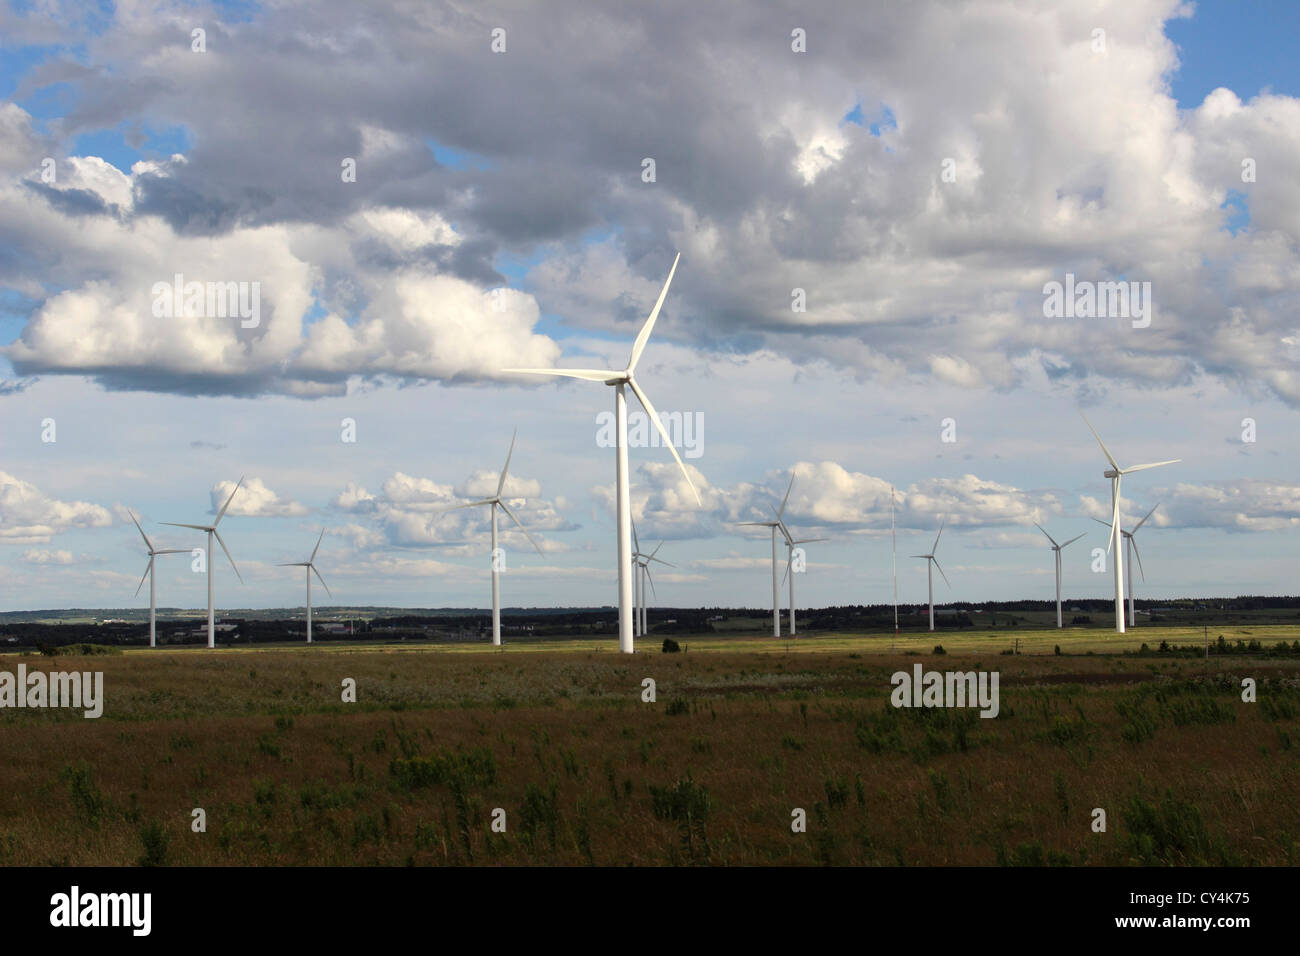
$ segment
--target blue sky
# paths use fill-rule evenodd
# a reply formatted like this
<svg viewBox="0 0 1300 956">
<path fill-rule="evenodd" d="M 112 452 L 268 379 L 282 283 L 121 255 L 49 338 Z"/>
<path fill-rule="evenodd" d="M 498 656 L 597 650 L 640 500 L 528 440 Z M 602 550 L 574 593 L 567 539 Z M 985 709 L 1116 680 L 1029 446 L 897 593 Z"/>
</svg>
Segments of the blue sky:
<svg viewBox="0 0 1300 956">
<path fill-rule="evenodd" d="M 662 21 L 682 42 L 657 44 L 611 13 L 604 51 L 581 18 L 511 19 L 511 53 L 494 60 L 475 29 L 440 30 L 380 3 L 355 32 L 343 8 L 180 7 L 174 17 L 72 16 L 59 36 L 11 6 L 0 58 L 0 187 L 0 475 L 0 562 L 9 581 L 0 608 L 127 605 L 144 564 L 127 506 L 169 547 L 188 541 L 161 521 L 199 522 L 226 483 L 248 474 L 258 490 L 222 524 L 248 584 L 240 587 L 219 557 L 218 604 L 279 607 L 300 601 L 293 561 L 328 527 L 320 568 L 342 603 L 456 607 L 486 603 L 486 524 L 472 513 L 443 520 L 437 510 L 480 493 L 517 427 L 518 513 L 548 548 L 541 558 L 510 534 L 506 605 L 593 605 L 613 601 L 612 453 L 594 439 L 609 389 L 502 380 L 504 365 L 620 366 L 677 250 L 683 259 L 638 377 L 662 411 L 701 416 L 703 454 L 687 459 L 707 493 L 704 509 L 684 509 L 675 464 L 663 448 L 632 449 L 638 522 L 679 568 L 657 579 L 663 603 L 761 606 L 769 600 L 768 541 L 735 526 L 764 516 L 797 467 L 790 523 L 800 535 L 826 536 L 797 585 L 799 604 L 884 603 L 891 594 L 886 487 L 900 489 L 900 556 L 922 551 L 948 519 L 940 555 L 958 601 L 1050 595 L 1050 556 L 1032 520 L 1065 537 L 1090 532 L 1067 555 L 1066 594 L 1101 598 L 1111 585 L 1091 568 L 1107 498 L 1100 453 L 1076 411 L 1082 405 L 1122 462 L 1183 458 L 1126 484 L 1133 514 L 1162 503 L 1143 535 L 1144 597 L 1293 591 L 1297 448 L 1296 193 L 1276 170 L 1296 169 L 1298 74 L 1296 5 L 1205 3 L 1162 26 L 1182 62 L 1161 74 L 1163 47 L 1140 40 L 1171 6 L 1154 0 L 1098 13 L 1117 42 L 1104 59 L 1087 54 L 1092 19 L 1026 17 L 1019 30 L 986 31 L 993 6 L 909 31 L 844 11 L 810 15 L 810 60 L 775 56 L 749 25 L 726 33 L 727 57 L 696 56 L 688 14 Z M 255 331 L 150 318 L 149 289 L 175 274 L 262 283 L 264 323 Z M 1041 285 L 1065 275 L 1153 283 L 1157 321 L 1044 322 Z M 160 604 L 201 604 L 203 580 L 180 561 L 160 574 Z M 967 58 L 927 72 L 949 28 L 979 38 Z M 901 600 L 924 596 L 924 564 L 899 557 Z M 1056 84 L 1007 67 L 1025 50 Z M 189 23 L 208 27 L 207 59 L 189 52 Z M 357 184 L 339 183 L 340 156 L 360 157 Z M 887 51 L 866 63 L 838 34 Z M 42 157 L 57 157 L 59 181 L 40 183 Z M 1259 158 L 1257 183 L 1236 175 L 1245 155 Z M 618 64 L 655 62 L 655 82 Z M 641 179 L 642 157 L 657 157 L 658 181 Z M 357 443 L 339 440 L 344 418 L 358 422 Z M 312 70 L 327 55 L 337 87 Z M 806 291 L 807 312 L 791 310 L 793 288 Z"/>
</svg>

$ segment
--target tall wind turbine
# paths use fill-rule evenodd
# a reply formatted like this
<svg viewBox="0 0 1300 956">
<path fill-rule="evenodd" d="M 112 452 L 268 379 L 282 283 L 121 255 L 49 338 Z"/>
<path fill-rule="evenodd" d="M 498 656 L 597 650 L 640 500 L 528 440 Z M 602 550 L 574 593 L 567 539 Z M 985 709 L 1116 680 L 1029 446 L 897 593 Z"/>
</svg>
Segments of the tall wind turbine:
<svg viewBox="0 0 1300 956">
<path fill-rule="evenodd" d="M 1061 596 L 1062 562 L 1061 551 L 1069 544 L 1082 538 L 1084 534 L 1079 535 L 1061 544 L 1057 543 L 1042 527 L 1035 522 L 1035 526 L 1048 538 L 1055 556 L 1056 600 L 1057 629 L 1063 628 L 1063 622 Z"/>
<path fill-rule="evenodd" d="M 134 523 L 145 542 L 149 559 L 144 575 L 137 589 L 137 597 L 146 577 L 150 579 L 150 647 L 156 647 L 156 628 L 155 623 L 156 603 L 155 556 L 160 554 L 187 553 L 185 549 L 155 549 L 152 543 L 145 534 L 134 514 L 128 509 L 130 515 Z"/>
<path fill-rule="evenodd" d="M 456 506 L 450 510 L 486 505 L 490 506 L 491 518 L 491 561 L 492 625 L 492 645 L 501 646 L 500 614 L 499 561 L 497 508 L 501 508 L 527 538 L 539 555 L 544 554 L 535 539 L 528 533 L 512 510 L 505 504 L 502 495 L 517 434 L 517 428 L 512 435 L 512 439 L 506 460 L 500 475 L 496 492 L 492 497 Z"/>
<path fill-rule="evenodd" d="M 950 585 L 935 556 L 942 531 L 946 522 L 946 518 L 941 521 L 941 525 L 934 544 L 930 553 L 911 556 L 915 558 L 923 558 L 927 560 L 927 571 L 929 602 L 929 629 L 932 633 L 935 629 L 935 622 L 933 596 L 933 590 L 932 569 L 937 567 L 946 584 Z"/>
<path fill-rule="evenodd" d="M 314 565 L 314 560 L 319 549 L 325 529 L 322 529 L 318 542 L 307 562 L 283 563 L 278 566 L 305 567 L 306 583 L 306 643 L 312 643 L 312 615 L 311 592 L 311 574 L 314 572 L 327 592 L 332 599 L 332 593 Z"/>
<path fill-rule="evenodd" d="M 653 423 L 678 464 L 699 505 L 701 500 L 688 472 L 650 400 L 634 378 L 634 370 L 647 343 L 664 301 L 680 257 L 679 253 L 675 258 L 666 281 L 650 314 L 634 342 L 628 365 L 622 371 L 559 368 L 549 369 L 508 368 L 501 371 L 520 373 L 553 375 L 603 383 L 615 388 L 616 452 L 616 490 L 620 652 L 634 653 L 632 591 L 632 546 L 630 530 L 631 518 L 627 444 L 627 406 L 625 389 L 630 388 Z"/>
<path fill-rule="evenodd" d="M 788 552 L 786 568 L 784 576 L 789 578 L 789 636 L 797 636 L 794 591 L 794 572 L 792 566 L 794 550 L 799 545 L 830 540 L 826 538 L 793 539 L 783 520 L 780 524 L 780 530 L 786 542 Z"/>
<path fill-rule="evenodd" d="M 215 630 L 213 588 L 214 561 L 212 551 L 212 543 L 214 536 L 221 546 L 242 585 L 242 578 L 222 538 L 216 529 L 238 490 L 242 485 L 242 476 L 229 497 L 218 513 L 212 525 L 204 525 L 163 522 L 163 524 L 203 531 L 207 534 L 207 547 L 205 553 L 205 560 L 207 567 L 207 583 L 208 603 L 207 607 L 208 635 L 208 648 L 215 648 Z"/>
<path fill-rule="evenodd" d="M 1144 571 L 1141 564 L 1140 557 L 1136 542 L 1135 534 L 1150 517 L 1159 506 L 1158 502 L 1137 524 L 1131 531 L 1121 530 L 1125 545 L 1126 570 L 1128 597 L 1128 603 L 1127 622 L 1129 627 L 1135 626 L 1135 612 L 1134 589 L 1132 577 L 1132 569 L 1135 557 L 1140 572 L 1141 580 L 1145 582 Z M 1095 518 L 1093 520 L 1103 524 L 1106 523 Z"/>
<path fill-rule="evenodd" d="M 1111 533 L 1108 539 L 1108 554 L 1114 545 L 1114 572 L 1116 632 L 1125 633 L 1123 558 L 1122 552 L 1118 545 L 1121 532 L 1120 523 L 1120 501 L 1122 477 L 1127 474 L 1182 461 L 1177 459 L 1132 466 L 1125 469 L 1120 468 L 1087 418 L 1080 413 L 1096 439 L 1111 467 L 1102 474 L 1111 480 L 1112 509 Z"/>
<path fill-rule="evenodd" d="M 791 478 L 784 498 L 779 509 L 774 509 L 776 521 L 768 521 L 740 522 L 739 526 L 754 526 L 767 527 L 771 529 L 772 546 L 772 562 L 771 566 L 772 578 L 773 622 L 773 637 L 780 637 L 780 620 L 779 593 L 777 573 L 777 531 L 783 527 L 783 515 L 792 487 L 795 476 L 792 470 Z"/>
</svg>

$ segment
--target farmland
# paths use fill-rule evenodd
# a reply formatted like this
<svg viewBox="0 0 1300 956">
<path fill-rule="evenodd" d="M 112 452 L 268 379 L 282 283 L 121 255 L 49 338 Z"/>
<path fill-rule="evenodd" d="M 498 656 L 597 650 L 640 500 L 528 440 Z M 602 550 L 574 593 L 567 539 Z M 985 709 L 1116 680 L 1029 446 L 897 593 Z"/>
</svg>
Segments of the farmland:
<svg viewBox="0 0 1300 956">
<path fill-rule="evenodd" d="M 791 640 L 683 636 L 684 653 L 664 654 L 647 641 L 632 659 L 612 652 L 609 640 L 482 645 L 130 651 L 91 656 L 4 655 L 0 669 L 104 671 L 104 716 L 90 721 L 74 710 L 0 710 L 0 753 L 7 775 L 0 801 L 0 863 L 7 865 L 455 865 L 459 864 L 964 865 L 1296 864 L 1300 859 L 1300 655 L 1266 651 L 1300 636 L 1296 627 L 1218 628 L 1229 647 L 1206 658 L 1156 651 L 1159 641 L 1200 647 L 1202 629 L 1165 628 L 1116 637 L 1089 630 L 951 633 L 903 638 L 836 634 Z M 998 671 L 1001 712 L 988 721 L 969 709 L 897 709 L 889 705 L 890 674 L 920 663 L 927 669 Z M 1242 678 L 1256 680 L 1257 702 L 1242 701 Z M 1238 641 L 1261 641 L 1261 653 L 1236 653 Z M 342 701 L 344 680 L 355 680 L 356 703 Z M 1093 830 L 1096 807 L 1106 811 L 1106 832 Z M 655 680 L 655 702 L 643 702 L 645 678 Z M 491 829 L 496 808 L 504 810 L 505 832 Z M 195 808 L 203 809 L 205 833 L 192 829 Z M 806 832 L 791 831 L 797 809 L 806 817 Z M 1152 653 L 1123 656 L 1146 641 Z"/>
</svg>

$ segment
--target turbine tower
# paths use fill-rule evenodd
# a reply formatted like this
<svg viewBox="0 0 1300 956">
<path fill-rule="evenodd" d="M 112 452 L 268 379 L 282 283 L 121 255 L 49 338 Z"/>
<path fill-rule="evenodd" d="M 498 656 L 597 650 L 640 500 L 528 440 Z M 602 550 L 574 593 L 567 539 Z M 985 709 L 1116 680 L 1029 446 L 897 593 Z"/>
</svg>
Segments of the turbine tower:
<svg viewBox="0 0 1300 956">
<path fill-rule="evenodd" d="M 128 509 L 130 515 L 134 523 L 145 542 L 149 559 L 145 572 L 135 593 L 137 597 L 146 577 L 150 579 L 150 625 L 149 632 L 151 648 L 156 646 L 156 627 L 155 623 L 156 605 L 155 556 L 160 554 L 187 553 L 185 549 L 155 549 L 140 525 L 134 514 Z"/>
<path fill-rule="evenodd" d="M 1116 632 L 1125 633 L 1123 555 L 1118 545 L 1121 532 L 1120 523 L 1120 501 L 1122 477 L 1127 474 L 1182 461 L 1177 459 L 1132 466 L 1122 470 L 1118 465 L 1087 418 L 1079 412 L 1096 439 L 1111 467 L 1103 472 L 1103 476 L 1111 480 L 1112 507 L 1111 533 L 1108 539 L 1107 549 L 1109 553 L 1114 545 L 1114 575 Z"/>
<path fill-rule="evenodd" d="M 496 508 L 500 507 L 527 538 L 539 555 L 544 554 L 537 542 L 527 531 L 513 512 L 504 502 L 502 495 L 517 434 L 517 428 L 513 434 L 506 461 L 500 474 L 496 493 L 491 497 L 457 506 L 447 511 L 486 505 L 490 506 L 491 518 L 491 560 L 492 626 L 492 645 L 501 646 L 499 572 L 500 566 L 498 542 L 498 524 Z"/>
<path fill-rule="evenodd" d="M 1135 626 L 1135 613 L 1134 590 L 1132 575 L 1132 568 L 1135 557 L 1140 573 L 1141 579 L 1144 584 L 1145 579 L 1135 538 L 1135 534 L 1150 517 L 1159 506 L 1158 502 L 1138 523 L 1131 531 L 1121 530 L 1125 545 L 1125 558 L 1127 562 L 1126 572 L 1128 596 L 1128 603 L 1127 622 L 1129 627 Z M 1093 520 L 1104 525 L 1104 522 L 1094 518 Z"/>
<path fill-rule="evenodd" d="M 666 281 L 650 314 L 634 342 L 628 365 L 622 371 L 559 368 L 547 369 L 507 368 L 504 372 L 553 375 L 603 383 L 615 388 L 616 454 L 616 491 L 620 652 L 634 653 L 632 591 L 632 546 L 630 530 L 631 516 L 628 467 L 627 406 L 625 390 L 630 388 L 655 426 L 679 466 L 698 504 L 702 504 L 699 494 L 654 407 L 634 377 L 634 370 L 647 343 L 664 301 L 680 258 L 680 253 L 675 258 Z"/>
<path fill-rule="evenodd" d="M 772 562 L 771 566 L 772 578 L 773 624 L 773 637 L 780 637 L 780 622 L 779 593 L 777 573 L 777 532 L 782 526 L 783 515 L 792 487 L 795 475 L 792 470 L 791 478 L 784 498 L 779 509 L 773 509 L 776 517 L 775 521 L 740 522 L 738 526 L 752 526 L 767 527 L 771 529 L 772 549 Z"/>
<path fill-rule="evenodd" d="M 207 607 L 208 635 L 208 648 L 215 648 L 215 633 L 213 587 L 214 562 L 212 552 L 212 543 L 214 536 L 221 546 L 242 585 L 242 578 L 222 538 L 216 529 L 238 490 L 242 485 L 242 475 L 236 487 L 218 513 L 212 525 L 204 525 L 163 522 L 163 524 L 203 531 L 207 534 L 207 547 L 205 553 L 205 562 L 207 566 L 207 585 L 208 603 Z"/>
<path fill-rule="evenodd" d="M 328 595 L 332 598 L 332 593 L 314 565 L 314 560 L 319 549 L 325 530 L 324 528 L 309 559 L 305 562 L 287 563 L 278 566 L 305 567 L 306 581 L 306 640 L 308 644 L 312 643 L 312 615 L 311 592 L 311 574 L 314 572 L 322 585 L 326 590 Z"/>
<path fill-rule="evenodd" d="M 1063 628 L 1062 604 L 1061 599 L 1062 564 L 1061 552 L 1063 548 L 1086 535 L 1081 534 L 1061 544 L 1057 543 L 1042 527 L 1035 522 L 1035 526 L 1048 538 L 1055 556 L 1056 602 L 1057 629 Z"/>
<path fill-rule="evenodd" d="M 929 605 L 929 629 L 932 633 L 935 629 L 932 570 L 937 567 L 946 584 L 950 584 L 940 566 L 935 555 L 942 531 L 946 522 L 946 518 L 941 521 L 941 525 L 934 544 L 930 553 L 911 556 L 915 558 L 923 558 L 927 560 L 927 570 Z"/>
<path fill-rule="evenodd" d="M 793 557 L 795 547 L 800 545 L 829 540 L 825 538 L 815 538 L 795 540 L 782 520 L 779 524 L 779 528 L 786 543 L 788 551 L 786 569 L 782 579 L 789 578 L 789 636 L 797 636 L 794 591 L 794 572 L 792 567 Z"/>
</svg>

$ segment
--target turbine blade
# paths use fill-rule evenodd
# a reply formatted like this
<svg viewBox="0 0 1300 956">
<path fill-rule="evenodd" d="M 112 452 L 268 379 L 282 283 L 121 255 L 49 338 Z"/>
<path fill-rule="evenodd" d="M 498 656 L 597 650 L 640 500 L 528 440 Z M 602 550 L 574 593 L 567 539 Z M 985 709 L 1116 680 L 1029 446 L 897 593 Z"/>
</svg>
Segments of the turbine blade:
<svg viewBox="0 0 1300 956">
<path fill-rule="evenodd" d="M 500 506 L 532 544 L 539 555 L 544 555 L 539 545 L 529 532 L 523 526 L 519 520 L 504 502 L 500 502 Z"/>
<path fill-rule="evenodd" d="M 203 526 L 192 524 L 188 524 L 165 522 L 160 523 L 164 525 L 180 527 L 198 530 L 206 532 L 210 529 L 209 526 Z"/>
<path fill-rule="evenodd" d="M 737 523 L 737 526 L 752 526 L 775 527 L 777 523 L 773 522 L 750 521 L 752 522 L 741 522 Z"/>
<path fill-rule="evenodd" d="M 938 569 L 945 582 L 949 587 L 951 586 L 936 558 L 931 558 L 935 565 L 936 569 Z"/>
<path fill-rule="evenodd" d="M 512 439 L 505 464 L 500 475 L 496 496 L 500 498 L 507 475 L 509 466 L 513 453 L 513 449 L 517 435 L 517 428 L 512 435 Z"/>
<path fill-rule="evenodd" d="M 946 517 L 941 520 L 941 525 L 934 544 L 931 554 L 937 553 L 937 547 L 946 523 Z"/>
<path fill-rule="evenodd" d="M 662 306 L 665 299 L 681 254 L 677 253 L 667 278 L 662 288 L 658 298 L 647 320 L 635 339 L 627 369 L 629 373 L 634 370 L 649 338 Z"/>
<path fill-rule="evenodd" d="M 1122 529 L 1121 524 L 1121 497 L 1120 490 L 1121 477 L 1117 475 L 1114 479 L 1113 511 L 1112 515 L 1111 532 L 1107 550 L 1109 554 L 1112 544 L 1118 549 L 1121 543 L 1120 537 Z"/>
<path fill-rule="evenodd" d="M 308 565 L 315 574 L 320 582 L 325 588 L 328 594 L 332 599 L 332 593 L 317 570 L 314 565 Z"/>
<path fill-rule="evenodd" d="M 149 574 L 150 568 L 150 564 L 147 564 L 145 571 L 143 575 L 135 593 L 135 596 L 138 596 L 143 584 L 147 578 Z"/>
<path fill-rule="evenodd" d="M 1122 470 L 1122 474 L 1128 474 L 1134 472 L 1181 462 L 1181 459 L 1170 460 L 1133 466 Z"/>
<path fill-rule="evenodd" d="M 823 542 L 831 539 L 824 537 L 798 540 L 791 542 L 795 545 L 818 542 Z"/>
<path fill-rule="evenodd" d="M 676 565 L 657 558 L 652 556 L 648 558 L 647 557 L 647 561 L 652 561 L 663 564 L 669 567 L 676 567 Z"/>
<path fill-rule="evenodd" d="M 780 582 L 784 585 L 790 573 L 792 561 L 792 554 L 787 559 L 785 571 Z"/>
<path fill-rule="evenodd" d="M 629 378 L 628 383 L 652 421 L 672 454 L 695 497 L 698 505 L 702 505 L 702 500 L 687 470 L 669 436 L 653 405 L 635 380 Z"/>
<path fill-rule="evenodd" d="M 239 489 L 245 476 L 241 476 L 235 488 L 219 512 L 213 524 L 214 529 L 218 525 Z"/>
<path fill-rule="evenodd" d="M 1152 515 L 1159 506 L 1158 502 L 1134 527 L 1130 533 L 1135 534 L 1140 528 Z"/>
<path fill-rule="evenodd" d="M 242 577 L 225 544 L 219 533 L 214 529 L 213 533 L 230 563 L 235 571 L 242 585 L 244 583 Z M 212 560 L 211 554 L 207 556 L 209 561 Z"/>
<path fill-rule="evenodd" d="M 657 599 L 657 592 L 654 585 L 653 578 L 649 569 L 648 566 L 642 565 L 647 580 L 650 586 L 652 595 Z"/>
<path fill-rule="evenodd" d="M 278 566 L 307 567 L 311 565 L 307 562 L 291 562 L 289 563 L 280 563 L 275 566 Z"/>
<path fill-rule="evenodd" d="M 1081 417 L 1082 417 L 1097 441 L 1109 463 L 1115 471 L 1122 471 L 1102 441 L 1099 435 L 1087 419 L 1080 410 Z"/>
<path fill-rule="evenodd" d="M 325 532 L 325 529 L 323 528 L 320 536 L 319 536 L 317 544 L 312 553 L 308 563 L 314 562 L 316 556 Z"/>
<path fill-rule="evenodd" d="M 460 504 L 436 510 L 433 514 L 445 514 L 457 510 L 479 506 L 492 504 L 497 499 L 483 499 L 476 501 Z"/>
<path fill-rule="evenodd" d="M 631 526 L 634 540 L 634 551 L 638 553 L 640 552 L 635 523 L 633 519 L 631 522 Z"/>
<path fill-rule="evenodd" d="M 1143 583 L 1145 582 L 1144 572 L 1136 540 L 1130 536 L 1130 540 L 1139 569 Z"/>
<path fill-rule="evenodd" d="M 149 551 L 152 552 L 153 548 L 152 543 L 150 542 L 132 511 L 128 508 L 128 513 L 131 517 L 133 522 L 144 540 Z"/>
<path fill-rule="evenodd" d="M 1047 537 L 1054 547 L 1060 547 L 1054 539 L 1041 526 L 1034 522 L 1035 526 Z"/>
<path fill-rule="evenodd" d="M 609 380 L 623 377 L 625 373 L 620 371 L 563 368 L 543 369 L 515 368 L 505 368 L 500 371 L 515 373 L 549 375 L 573 378 L 604 383 Z"/>
<path fill-rule="evenodd" d="M 664 543 L 662 540 L 657 547 L 648 555 L 648 559 L 655 559 L 655 556 L 662 547 Z"/>
<path fill-rule="evenodd" d="M 782 518 L 790 495 L 795 477 L 795 473 L 792 468 L 792 472 L 789 484 L 788 483 L 787 491 L 782 501 L 779 511 L 777 512 L 778 518 Z"/>
<path fill-rule="evenodd" d="M 1069 544 L 1074 542 L 1087 535 L 1084 533 L 1070 539 L 1059 546 L 1059 549 L 1062 549 Z"/>
</svg>

